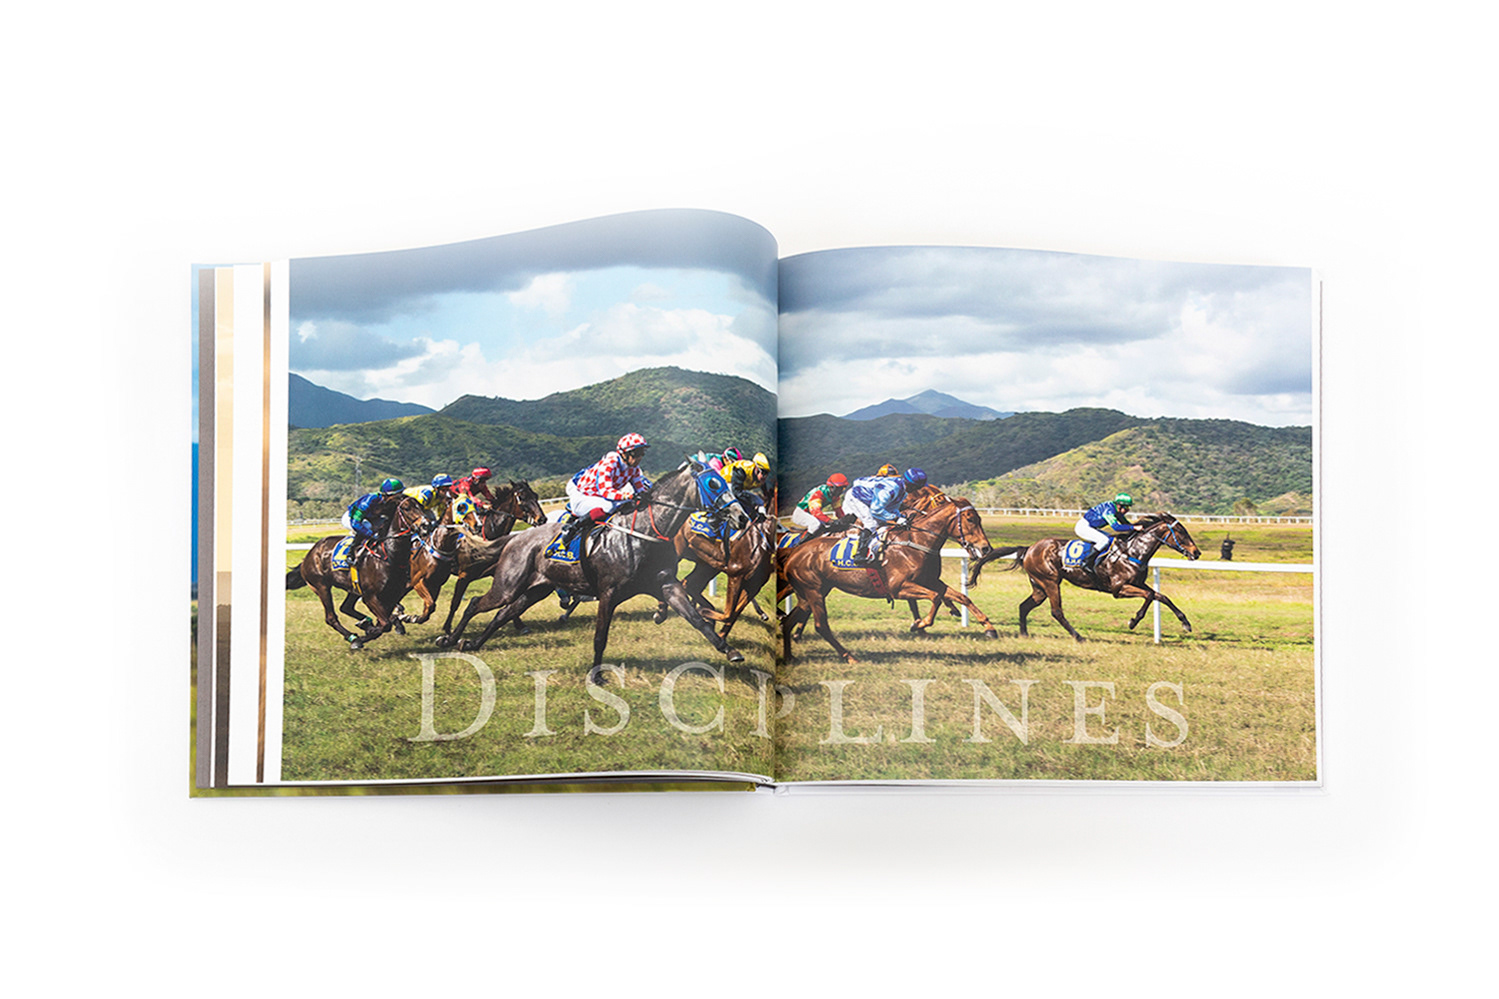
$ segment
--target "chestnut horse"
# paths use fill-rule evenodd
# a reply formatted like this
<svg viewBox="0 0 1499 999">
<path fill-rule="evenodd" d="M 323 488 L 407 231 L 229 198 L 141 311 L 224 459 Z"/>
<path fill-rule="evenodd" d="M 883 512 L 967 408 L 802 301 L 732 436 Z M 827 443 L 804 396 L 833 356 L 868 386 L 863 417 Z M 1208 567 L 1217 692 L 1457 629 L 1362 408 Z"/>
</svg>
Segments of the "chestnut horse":
<svg viewBox="0 0 1499 999">
<path fill-rule="evenodd" d="M 1062 550 L 1072 539 L 1045 539 L 1027 547 L 995 551 L 990 558 L 1012 553 L 1018 556 L 1005 570 L 1023 567 L 1031 582 L 1032 592 L 1019 606 L 1019 631 L 1021 636 L 1027 636 L 1027 617 L 1030 611 L 1049 600 L 1053 617 L 1079 642 L 1085 641 L 1068 621 L 1062 611 L 1061 581 L 1065 580 L 1080 588 L 1109 593 L 1116 599 L 1143 598 L 1143 603 L 1129 623 L 1130 630 L 1136 627 L 1153 601 L 1164 603 L 1178 618 L 1187 633 L 1193 631 L 1188 618 L 1170 599 L 1145 583 L 1148 562 L 1162 543 L 1193 560 L 1200 558 L 1201 552 L 1184 527 L 1168 512 L 1142 516 L 1136 523 L 1137 530 L 1115 539 L 1099 559 L 1095 572 L 1083 567 L 1066 568 L 1062 561 Z"/>
<path fill-rule="evenodd" d="M 411 551 L 411 565 L 407 593 L 415 591 L 423 599 L 423 612 L 419 615 L 400 613 L 401 608 L 396 608 L 402 623 L 424 624 L 432 615 L 442 586 L 457 568 L 456 555 L 464 536 L 462 528 L 455 524 L 443 523 L 435 527 L 427 537 L 417 535 Z"/>
<path fill-rule="evenodd" d="M 780 553 L 781 588 L 776 601 L 793 592 L 798 602 L 782 622 L 784 658 L 793 661 L 791 650 L 792 631 L 811 615 L 816 630 L 847 663 L 857 659 L 834 637 L 827 620 L 826 595 L 835 588 L 856 596 L 886 599 L 929 600 L 933 605 L 924 619 L 914 621 L 909 630 L 920 633 L 933 624 L 939 605 L 949 599 L 967 607 L 982 626 L 987 637 L 998 638 L 997 631 L 987 617 L 961 592 L 950 589 L 940 578 L 943 543 L 950 537 L 958 541 L 977 563 L 985 559 L 992 551 L 976 510 L 968 503 L 949 502 L 914 516 L 908 526 L 887 528 L 882 565 L 844 569 L 835 566 L 827 556 L 839 538 L 821 535 Z"/>
<path fill-rule="evenodd" d="M 754 599 L 774 572 L 774 544 L 772 538 L 775 520 L 764 514 L 727 543 L 695 533 L 685 523 L 673 539 L 678 557 L 691 560 L 695 565 L 683 581 L 683 586 L 692 597 L 705 619 L 723 622 L 719 634 L 725 638 L 747 605 L 753 604 L 762 621 L 770 618 Z M 724 610 L 719 613 L 702 594 L 708 582 L 719 573 L 727 575 Z M 658 608 L 656 618 L 658 623 L 665 618 L 665 606 Z"/>
</svg>

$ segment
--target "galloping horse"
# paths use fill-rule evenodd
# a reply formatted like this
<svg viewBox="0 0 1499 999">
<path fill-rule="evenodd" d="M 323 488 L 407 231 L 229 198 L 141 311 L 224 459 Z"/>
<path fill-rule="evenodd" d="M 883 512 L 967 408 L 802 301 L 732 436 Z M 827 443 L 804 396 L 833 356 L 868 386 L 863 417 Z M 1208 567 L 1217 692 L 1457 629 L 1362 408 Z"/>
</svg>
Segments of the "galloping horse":
<svg viewBox="0 0 1499 999">
<path fill-rule="evenodd" d="M 511 533 L 516 521 L 520 520 L 532 526 L 540 526 L 546 523 L 547 517 L 540 505 L 538 496 L 526 481 L 512 481 L 507 485 L 496 488 L 494 502 L 484 514 L 481 535 L 484 540 L 491 541 Z"/>
<path fill-rule="evenodd" d="M 436 599 L 443 585 L 456 569 L 456 555 L 464 536 L 463 530 L 456 524 L 443 523 L 436 526 L 428 537 L 423 538 L 418 534 L 411 550 L 411 565 L 407 593 L 415 591 L 422 599 L 424 605 L 421 615 L 400 614 L 399 620 L 405 623 L 423 624 L 430 618 L 436 606 Z"/>
<path fill-rule="evenodd" d="M 573 594 L 597 596 L 593 665 L 588 676 L 597 683 L 614 611 L 627 598 L 644 593 L 658 597 L 685 618 L 732 662 L 743 662 L 743 656 L 728 645 L 703 618 L 676 577 L 677 554 L 671 539 L 692 512 L 701 508 L 726 517 L 733 528 L 743 526 L 747 517 L 731 488 L 718 474 L 690 460 L 664 476 L 645 497 L 613 514 L 583 539 L 587 553 L 578 563 L 561 563 L 544 557 L 545 548 L 563 530 L 560 524 L 539 527 L 511 538 L 500 553 L 489 592 L 470 601 L 455 632 L 437 639 L 440 646 L 458 645 L 464 651 L 477 650 L 505 622 L 519 617 L 527 608 L 561 586 Z M 493 610 L 498 612 L 477 640 L 460 639 L 473 616 Z"/>
<path fill-rule="evenodd" d="M 300 564 L 286 574 L 286 587 L 289 591 L 307 584 L 317 593 L 325 611 L 325 621 L 349 643 L 351 649 L 358 649 L 393 628 L 403 634 L 405 629 L 394 611 L 396 604 L 408 589 L 415 529 L 425 516 L 417 502 L 408 497 L 400 501 L 385 539 L 376 546 L 359 548 L 353 569 L 333 569 L 332 553 L 346 535 L 328 536 L 316 542 Z M 358 637 L 344 627 L 338 616 L 338 611 L 355 619 L 366 634 Z M 331 594 L 334 588 L 348 592 L 337 612 Z M 358 617 L 356 602 L 362 600 L 374 619 Z"/>
<path fill-rule="evenodd" d="M 753 604 L 762 621 L 770 619 L 754 599 L 774 571 L 774 545 L 772 537 L 775 522 L 768 514 L 752 522 L 749 527 L 726 543 L 694 532 L 687 523 L 675 535 L 674 542 L 679 558 L 686 558 L 696 563 L 682 583 L 706 619 L 724 622 L 719 634 L 725 638 L 747 605 Z M 708 581 L 721 572 L 727 576 L 724 611 L 720 613 L 701 595 Z M 658 624 L 666 616 L 664 606 L 657 611 Z"/>
<path fill-rule="evenodd" d="M 780 565 L 781 585 L 776 601 L 793 592 L 798 602 L 782 623 L 784 659 L 792 661 L 792 631 L 811 615 L 817 631 L 847 663 L 857 660 L 834 636 L 827 622 L 826 595 L 835 588 L 860 597 L 933 601 L 925 620 L 914 621 L 910 630 L 919 633 L 932 625 L 939 605 L 949 599 L 967 607 L 982 626 L 987 637 L 998 638 L 996 628 L 965 594 L 952 590 L 940 579 L 942 546 L 950 536 L 959 542 L 976 562 L 984 560 L 992 551 L 976 510 L 970 504 L 949 501 L 926 513 L 917 514 L 907 527 L 888 528 L 883 565 L 876 567 L 839 568 L 827 557 L 839 538 L 821 535 L 783 552 Z"/>
<path fill-rule="evenodd" d="M 1185 614 L 1167 597 L 1144 582 L 1149 559 L 1163 543 L 1194 561 L 1202 554 L 1184 527 L 1167 512 L 1143 516 L 1136 524 L 1137 530 L 1115 540 L 1099 559 L 1095 573 L 1082 566 L 1070 568 L 1063 565 L 1062 550 L 1072 539 L 1045 539 L 1027 547 L 994 551 L 990 557 L 1014 553 L 1018 558 L 1004 569 L 1023 567 L 1031 582 L 1033 592 L 1019 606 L 1019 633 L 1027 636 L 1027 617 L 1030 611 L 1049 600 L 1053 617 L 1079 642 L 1085 641 L 1063 615 L 1060 584 L 1063 579 L 1081 588 L 1109 593 L 1116 599 L 1143 597 L 1143 603 L 1129 623 L 1130 630 L 1136 627 L 1153 601 L 1164 603 L 1177 617 L 1188 633 L 1193 630 Z"/>
</svg>

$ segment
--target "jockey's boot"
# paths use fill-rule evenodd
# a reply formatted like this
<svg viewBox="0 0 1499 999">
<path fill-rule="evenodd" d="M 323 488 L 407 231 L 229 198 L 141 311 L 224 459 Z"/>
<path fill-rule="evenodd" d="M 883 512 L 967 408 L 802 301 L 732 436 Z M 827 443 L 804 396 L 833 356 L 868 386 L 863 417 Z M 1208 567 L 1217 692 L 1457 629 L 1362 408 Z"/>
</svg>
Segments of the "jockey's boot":
<svg viewBox="0 0 1499 999">
<path fill-rule="evenodd" d="M 569 513 L 569 519 L 565 521 L 558 538 L 559 547 L 570 547 L 573 541 L 579 534 L 589 519 Z"/>
<path fill-rule="evenodd" d="M 1102 555 L 1109 549 L 1095 547 L 1084 560 L 1084 566 L 1091 574 L 1098 575 L 1098 564 Z"/>
<path fill-rule="evenodd" d="M 855 563 L 867 565 L 872 562 L 871 552 L 872 534 L 870 530 L 861 528 L 853 559 Z"/>
</svg>

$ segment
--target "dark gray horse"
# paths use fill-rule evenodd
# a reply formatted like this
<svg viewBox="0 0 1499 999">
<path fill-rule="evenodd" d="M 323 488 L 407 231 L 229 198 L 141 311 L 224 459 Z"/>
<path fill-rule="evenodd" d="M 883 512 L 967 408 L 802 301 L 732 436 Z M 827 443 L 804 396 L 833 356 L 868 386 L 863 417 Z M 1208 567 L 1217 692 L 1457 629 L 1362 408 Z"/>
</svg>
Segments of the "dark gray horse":
<svg viewBox="0 0 1499 999">
<path fill-rule="evenodd" d="M 480 648 L 498 628 L 559 587 L 574 595 L 598 598 L 594 642 L 594 662 L 589 676 L 597 683 L 614 611 L 624 600 L 639 595 L 651 595 L 677 611 L 732 662 L 743 662 L 743 656 L 729 646 L 703 618 L 676 576 L 678 557 L 672 539 L 691 512 L 702 509 L 727 520 L 735 531 L 749 520 L 733 491 L 718 473 L 689 461 L 661 478 L 644 501 L 617 512 L 585 539 L 586 556 L 574 565 L 545 558 L 544 549 L 562 530 L 560 523 L 534 528 L 512 537 L 499 556 L 490 591 L 470 601 L 455 631 L 438 639 L 438 644 L 470 651 Z M 471 618 L 494 609 L 498 612 L 476 641 L 460 639 Z"/>
</svg>

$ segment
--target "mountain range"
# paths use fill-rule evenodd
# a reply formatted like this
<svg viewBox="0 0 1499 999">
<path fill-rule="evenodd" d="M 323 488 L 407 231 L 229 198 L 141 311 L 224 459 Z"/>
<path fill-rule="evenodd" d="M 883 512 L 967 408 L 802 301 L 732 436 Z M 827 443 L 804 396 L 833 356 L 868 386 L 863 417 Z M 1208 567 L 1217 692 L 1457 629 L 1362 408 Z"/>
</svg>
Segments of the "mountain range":
<svg viewBox="0 0 1499 999">
<path fill-rule="evenodd" d="M 955 397 L 935 390 L 927 390 L 921 393 L 902 399 L 888 399 L 883 402 L 862 408 L 842 417 L 847 420 L 865 421 L 896 414 L 922 414 L 944 418 L 960 418 L 984 420 L 1002 419 L 1015 414 L 1008 412 L 1001 412 L 988 407 L 971 404 Z"/>
<path fill-rule="evenodd" d="M 1124 488 L 1137 496 L 1137 508 L 1225 514 L 1248 503 L 1269 512 L 1308 513 L 1312 500 L 1312 432 L 1310 427 L 1270 428 L 1229 420 L 1150 419 L 1098 407 L 977 419 L 902 412 L 861 420 L 824 415 L 776 420 L 776 396 L 743 378 L 656 367 L 533 401 L 466 395 L 438 411 L 359 423 L 292 430 L 287 494 L 292 516 L 321 517 L 339 512 L 356 494 L 386 476 L 424 482 L 439 471 L 457 476 L 480 464 L 494 468 L 498 479 L 527 478 L 543 496 L 559 495 L 566 478 L 604 454 L 625 432 L 640 432 L 652 443 L 644 468 L 654 476 L 674 466 L 689 452 L 735 446 L 769 455 L 777 471 L 783 511 L 835 470 L 857 479 L 887 462 L 924 469 L 931 480 L 985 504 L 1077 508 Z"/>
<path fill-rule="evenodd" d="M 364 400 L 320 386 L 292 372 L 289 376 L 288 421 L 293 427 L 321 428 L 341 424 L 362 423 L 430 413 L 435 411 L 423 405 L 376 399 Z"/>
<path fill-rule="evenodd" d="M 720 451 L 731 445 L 776 459 L 776 396 L 746 379 L 667 367 L 634 371 L 614 379 L 530 401 L 467 395 L 434 412 L 355 424 L 294 429 L 289 438 L 288 499 L 296 516 L 324 516 L 385 476 L 423 483 L 439 472 L 458 476 L 481 464 L 492 468 L 498 479 L 526 479 L 544 496 L 560 494 L 564 479 L 596 460 L 628 432 L 642 433 L 651 445 L 642 466 L 653 476 L 676 466 L 687 454 L 700 450 Z M 359 484 L 354 482 L 357 457 Z"/>
</svg>

